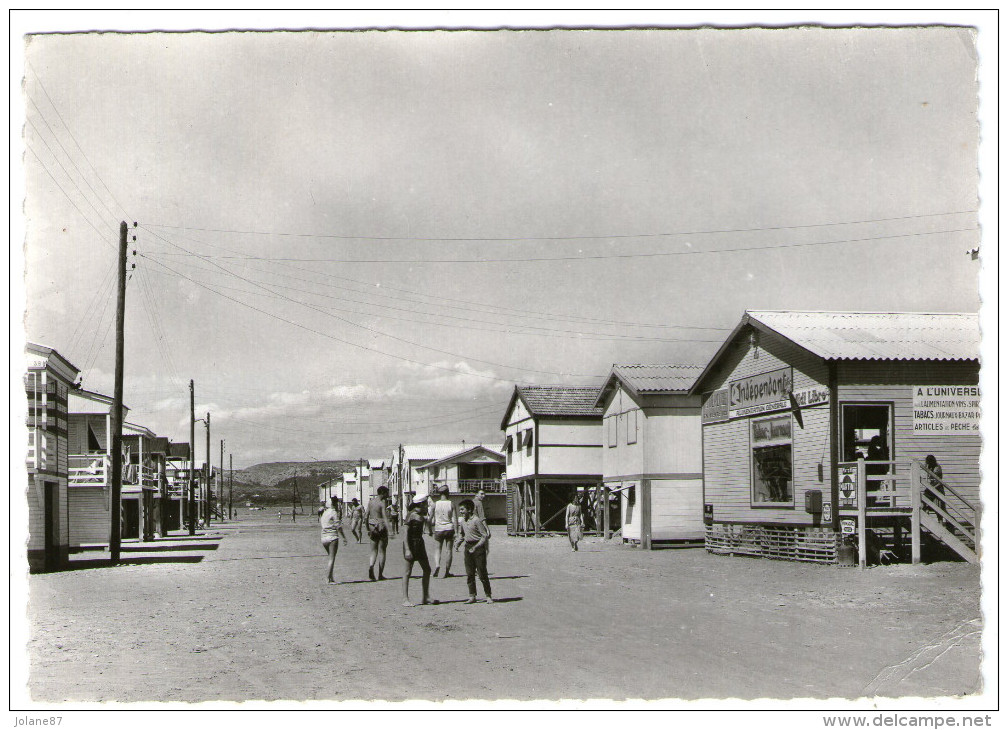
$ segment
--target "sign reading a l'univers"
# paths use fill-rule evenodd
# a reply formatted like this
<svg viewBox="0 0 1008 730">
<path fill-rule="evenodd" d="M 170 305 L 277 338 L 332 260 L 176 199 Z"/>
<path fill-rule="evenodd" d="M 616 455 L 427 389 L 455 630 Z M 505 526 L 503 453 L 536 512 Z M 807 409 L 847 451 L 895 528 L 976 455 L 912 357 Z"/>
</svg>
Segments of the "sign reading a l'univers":
<svg viewBox="0 0 1008 730">
<path fill-rule="evenodd" d="M 980 405 L 980 388 L 976 386 L 953 386 L 930 385 L 926 386 L 913 386 L 913 426 L 915 435 L 975 435 L 979 433 Z"/>
<path fill-rule="evenodd" d="M 770 411 L 789 407 L 788 394 L 792 391 L 793 373 L 791 366 L 729 382 L 729 403 L 730 415 L 734 417 Z"/>
</svg>

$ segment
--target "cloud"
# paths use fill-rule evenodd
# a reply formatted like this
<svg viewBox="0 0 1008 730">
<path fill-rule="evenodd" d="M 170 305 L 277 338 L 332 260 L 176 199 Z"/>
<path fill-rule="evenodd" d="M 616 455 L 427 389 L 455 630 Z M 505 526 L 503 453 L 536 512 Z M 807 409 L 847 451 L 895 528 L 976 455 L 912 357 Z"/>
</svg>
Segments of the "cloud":
<svg viewBox="0 0 1008 730">
<path fill-rule="evenodd" d="M 513 382 L 497 379 L 496 373 L 489 369 L 480 370 L 463 361 L 440 361 L 429 366 L 403 362 L 398 367 L 402 371 L 406 383 L 401 380 L 394 386 L 404 397 L 461 400 L 482 400 L 494 398 L 506 398 L 513 388 Z"/>
</svg>

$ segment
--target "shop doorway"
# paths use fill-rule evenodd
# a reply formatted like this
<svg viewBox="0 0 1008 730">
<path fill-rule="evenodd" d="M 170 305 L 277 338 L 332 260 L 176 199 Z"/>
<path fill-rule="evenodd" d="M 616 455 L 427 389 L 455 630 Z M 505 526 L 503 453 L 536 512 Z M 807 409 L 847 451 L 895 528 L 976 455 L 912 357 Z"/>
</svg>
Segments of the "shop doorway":
<svg viewBox="0 0 1008 730">
<path fill-rule="evenodd" d="M 850 462 L 862 458 L 867 461 L 866 474 L 878 476 L 889 474 L 892 467 L 888 464 L 870 462 L 888 462 L 894 459 L 892 436 L 892 404 L 862 404 L 841 404 L 841 441 L 840 460 Z M 880 485 L 878 481 L 868 480 L 868 506 L 873 506 L 886 498 L 880 498 L 877 494 Z"/>
</svg>

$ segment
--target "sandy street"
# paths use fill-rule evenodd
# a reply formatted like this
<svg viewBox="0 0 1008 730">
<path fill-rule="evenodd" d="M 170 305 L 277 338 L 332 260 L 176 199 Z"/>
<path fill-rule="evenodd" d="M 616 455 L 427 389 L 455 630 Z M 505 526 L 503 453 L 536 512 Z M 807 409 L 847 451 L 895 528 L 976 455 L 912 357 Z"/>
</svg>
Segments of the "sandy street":
<svg viewBox="0 0 1008 730">
<path fill-rule="evenodd" d="M 337 585 L 324 583 L 325 562 L 314 518 L 280 524 L 243 515 L 241 522 L 216 527 L 194 542 L 181 537 L 163 541 L 156 552 L 123 551 L 130 564 L 112 568 L 79 563 L 76 570 L 30 577 L 30 695 L 35 701 L 183 701 L 234 700 L 667 698 L 845 697 L 967 694 L 980 690 L 980 581 L 978 568 L 964 564 L 905 565 L 866 570 L 717 556 L 698 549 L 645 552 L 590 539 L 574 554 L 562 538 L 510 538 L 496 525 L 489 563 L 496 604 L 465 605 L 465 576 L 432 580 L 432 595 L 441 605 L 402 608 L 400 581 L 368 582 L 366 544 L 341 546 L 336 565 Z M 385 574 L 398 579 L 402 569 L 401 547 L 396 540 Z M 421 596 L 419 580 L 413 581 L 413 598 Z M 452 572 L 464 572 L 460 553 Z"/>
</svg>

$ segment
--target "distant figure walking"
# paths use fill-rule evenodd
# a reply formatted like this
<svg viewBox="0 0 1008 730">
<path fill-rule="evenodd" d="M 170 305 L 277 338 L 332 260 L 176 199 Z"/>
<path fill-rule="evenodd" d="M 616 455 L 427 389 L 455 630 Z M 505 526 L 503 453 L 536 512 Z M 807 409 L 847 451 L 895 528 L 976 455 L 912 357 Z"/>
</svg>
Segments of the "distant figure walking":
<svg viewBox="0 0 1008 730">
<path fill-rule="evenodd" d="M 431 571 L 424 541 L 423 534 L 427 520 L 427 497 L 419 496 L 412 500 L 403 521 L 403 551 L 405 562 L 405 567 L 402 580 L 403 590 L 403 607 L 411 607 L 417 605 L 410 601 L 408 589 L 414 563 L 418 563 L 423 572 L 422 577 L 423 604 L 432 603 L 429 594 Z"/>
<path fill-rule="evenodd" d="M 330 584 L 334 582 L 333 574 L 334 564 L 338 549 L 340 535 L 346 543 L 346 536 L 342 529 L 337 503 L 337 497 L 332 497 L 330 506 L 324 510 L 320 518 L 322 547 L 328 555 L 328 563 L 327 580 Z"/>
<path fill-rule="evenodd" d="M 351 532 L 358 543 L 362 543 L 362 534 L 363 510 L 357 498 L 351 500 L 350 518 Z"/>
<path fill-rule="evenodd" d="M 391 533 L 393 536 L 398 535 L 399 529 L 399 509 L 396 500 L 392 500 L 388 507 L 388 515 L 391 529 Z"/>
<path fill-rule="evenodd" d="M 450 570 L 452 562 L 452 547 L 458 528 L 458 519 L 454 504 L 450 501 L 448 485 L 440 485 L 439 490 L 439 499 L 434 504 L 433 514 L 431 520 L 435 542 L 434 577 L 438 577 L 443 563 L 443 572 L 442 577 L 447 578 L 451 576 Z"/>
<path fill-rule="evenodd" d="M 459 522 L 459 533 L 455 542 L 455 549 L 458 550 L 460 546 L 465 545 L 464 561 L 470 598 L 465 603 L 472 604 L 477 601 L 476 576 L 478 575 L 483 587 L 487 603 L 493 603 L 492 593 L 486 565 L 486 548 L 490 537 L 484 520 L 475 515 L 473 500 L 466 499 L 459 504 L 461 518 Z"/>
<path fill-rule="evenodd" d="M 576 489 L 566 510 L 566 521 L 568 536 L 572 551 L 578 551 L 578 543 L 582 536 L 583 516 Z"/>
<path fill-rule="evenodd" d="M 282 519 L 282 510 L 278 510 L 277 514 L 278 520 L 279 523 Z"/>
<path fill-rule="evenodd" d="M 366 527 L 370 543 L 370 553 L 368 575 L 370 580 L 376 580 L 374 570 L 377 562 L 378 572 L 377 580 L 384 580 L 383 572 L 386 560 L 386 551 L 390 532 L 390 528 L 386 504 L 388 489 L 383 486 L 378 488 L 376 496 L 372 497 L 369 501 L 366 514 Z"/>
</svg>

